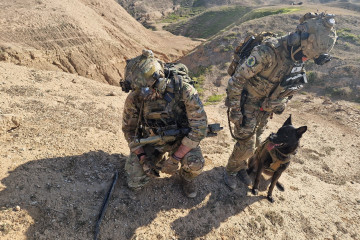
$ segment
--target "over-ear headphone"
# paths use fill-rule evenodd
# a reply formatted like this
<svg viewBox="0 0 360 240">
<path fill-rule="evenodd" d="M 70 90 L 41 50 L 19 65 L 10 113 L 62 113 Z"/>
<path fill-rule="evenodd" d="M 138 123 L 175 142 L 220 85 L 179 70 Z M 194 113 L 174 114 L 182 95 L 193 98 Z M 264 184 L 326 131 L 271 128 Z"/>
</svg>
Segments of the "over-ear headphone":
<svg viewBox="0 0 360 240">
<path fill-rule="evenodd" d="M 307 32 L 303 32 L 295 31 L 297 32 L 291 33 L 289 34 L 288 41 L 288 45 L 294 47 L 292 46 L 296 47 L 300 45 L 301 44 L 301 40 L 305 40 L 309 38 L 310 34 Z"/>
<path fill-rule="evenodd" d="M 296 47 L 300 45 L 301 36 L 300 36 L 299 32 L 293 32 L 295 33 L 290 33 L 288 37 L 288 45 L 292 47 Z"/>
</svg>

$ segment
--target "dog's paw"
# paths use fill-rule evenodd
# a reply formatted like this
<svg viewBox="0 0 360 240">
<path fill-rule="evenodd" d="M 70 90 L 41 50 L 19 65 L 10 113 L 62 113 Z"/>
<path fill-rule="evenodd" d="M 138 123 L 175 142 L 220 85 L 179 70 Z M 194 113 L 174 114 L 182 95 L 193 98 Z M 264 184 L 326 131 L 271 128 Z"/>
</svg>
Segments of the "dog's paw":
<svg viewBox="0 0 360 240">
<path fill-rule="evenodd" d="M 267 198 L 269 202 L 274 203 L 275 201 L 273 197 L 268 195 Z"/>
<path fill-rule="evenodd" d="M 257 188 L 253 188 L 252 191 L 253 196 L 254 195 L 258 195 L 258 189 Z"/>
</svg>

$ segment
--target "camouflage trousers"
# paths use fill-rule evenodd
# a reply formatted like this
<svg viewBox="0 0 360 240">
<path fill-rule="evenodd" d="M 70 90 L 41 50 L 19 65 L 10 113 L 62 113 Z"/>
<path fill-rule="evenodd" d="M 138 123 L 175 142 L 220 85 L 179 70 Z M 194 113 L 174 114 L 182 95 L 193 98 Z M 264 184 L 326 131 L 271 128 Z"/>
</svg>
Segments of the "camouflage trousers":
<svg viewBox="0 0 360 240">
<path fill-rule="evenodd" d="M 244 116 L 243 125 L 239 122 L 235 124 L 234 132 L 235 138 L 245 139 L 243 140 L 238 140 L 234 146 L 232 153 L 229 159 L 226 167 L 226 171 L 231 175 L 235 175 L 238 171 L 243 169 L 247 169 L 247 160 L 254 154 L 256 147 L 260 144 L 261 140 L 260 136 L 265 129 L 270 113 L 262 111 L 260 111 L 259 102 L 254 102 L 252 103 L 248 103 L 244 105 Z"/>
<path fill-rule="evenodd" d="M 181 162 L 180 176 L 185 180 L 190 181 L 197 177 L 201 173 L 204 166 L 204 159 L 200 147 L 198 147 L 193 149 L 184 156 Z M 150 179 L 144 172 L 142 167 L 137 157 L 133 152 L 127 159 L 125 165 L 125 169 L 127 176 L 127 181 L 128 187 L 135 190 L 140 189 L 148 183 Z M 163 148 L 159 148 L 155 146 L 149 145 L 144 146 L 144 149 L 148 158 L 161 170 L 162 165 L 168 156 L 173 154 L 177 149 L 180 144 L 176 144 L 176 147 L 170 146 Z"/>
</svg>

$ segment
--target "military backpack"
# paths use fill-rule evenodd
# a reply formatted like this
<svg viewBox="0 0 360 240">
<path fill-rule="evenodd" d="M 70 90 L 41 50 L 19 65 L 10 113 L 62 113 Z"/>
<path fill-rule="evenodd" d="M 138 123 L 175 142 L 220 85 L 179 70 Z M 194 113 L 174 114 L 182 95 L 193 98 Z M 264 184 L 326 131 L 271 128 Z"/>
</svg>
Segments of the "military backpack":
<svg viewBox="0 0 360 240">
<path fill-rule="evenodd" d="M 185 82 L 190 84 L 194 86 L 194 85 L 196 82 L 189 77 L 188 73 L 188 69 L 185 64 L 179 63 L 165 63 L 164 66 L 164 72 L 165 78 L 166 78 L 170 79 L 175 77 L 180 76 L 182 82 Z"/>
<path fill-rule="evenodd" d="M 234 74 L 237 67 L 237 66 L 242 64 L 246 58 L 250 56 L 252 49 L 256 46 L 260 45 L 264 40 L 272 37 L 276 37 L 276 34 L 269 32 L 262 32 L 258 34 L 255 34 L 249 33 L 242 43 L 240 43 L 236 48 L 234 52 L 234 56 L 232 61 L 227 71 L 230 76 Z"/>
</svg>

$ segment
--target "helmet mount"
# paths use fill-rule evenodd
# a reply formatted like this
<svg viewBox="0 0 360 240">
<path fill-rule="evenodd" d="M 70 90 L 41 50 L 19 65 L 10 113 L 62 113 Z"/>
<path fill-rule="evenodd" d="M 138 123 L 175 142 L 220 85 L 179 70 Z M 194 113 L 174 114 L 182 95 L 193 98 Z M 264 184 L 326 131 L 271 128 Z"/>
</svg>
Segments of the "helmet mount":
<svg viewBox="0 0 360 240">
<path fill-rule="evenodd" d="M 328 54 L 333 47 L 337 38 L 335 28 L 335 15 L 331 14 L 323 13 L 313 13 L 309 12 L 304 15 L 300 20 L 300 24 L 297 26 L 296 31 L 288 35 L 288 46 L 291 46 L 291 58 L 294 60 L 299 61 L 300 57 L 299 53 L 302 52 L 303 56 L 310 59 L 318 59 L 321 55 L 326 56 L 324 55 L 330 56 Z M 327 57 L 326 59 L 331 59 Z"/>
<path fill-rule="evenodd" d="M 138 90 L 144 88 L 153 88 L 157 80 L 154 76 L 155 74 L 163 77 L 163 67 L 162 62 L 155 58 L 153 52 L 150 50 L 143 50 L 141 55 L 127 61 L 125 72 L 125 78 L 120 84 L 122 88 L 125 92 L 132 90 Z"/>
</svg>

